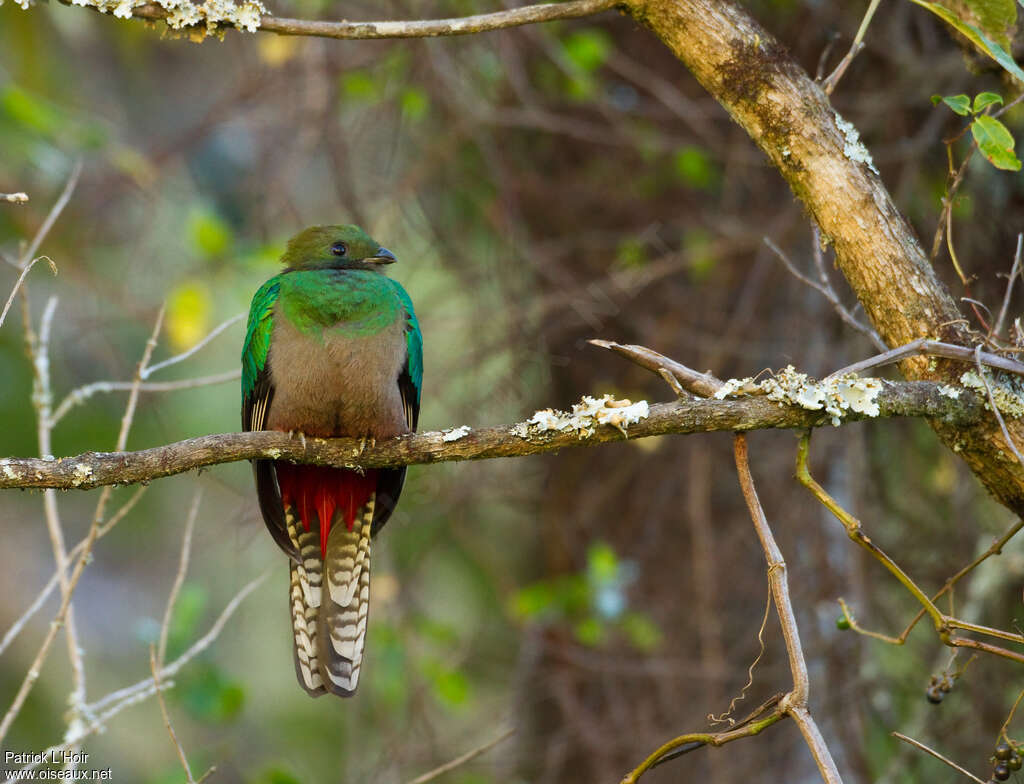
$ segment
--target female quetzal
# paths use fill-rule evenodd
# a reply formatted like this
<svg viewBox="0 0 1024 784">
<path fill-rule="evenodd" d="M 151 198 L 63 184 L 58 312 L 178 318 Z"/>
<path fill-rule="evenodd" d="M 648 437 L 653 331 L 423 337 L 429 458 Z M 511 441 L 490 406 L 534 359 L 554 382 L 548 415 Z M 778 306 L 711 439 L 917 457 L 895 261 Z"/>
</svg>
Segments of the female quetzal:
<svg viewBox="0 0 1024 784">
<path fill-rule="evenodd" d="M 396 257 L 356 226 L 314 226 L 291 238 L 281 260 L 286 269 L 262 285 L 252 300 L 242 358 L 242 424 L 244 430 L 279 430 L 307 436 L 382 439 L 413 431 L 417 427 L 422 373 L 422 337 L 410 298 L 401 285 L 383 275 L 383 266 L 394 262 Z M 365 639 L 369 598 L 370 540 L 390 517 L 404 484 L 405 468 L 359 471 L 256 459 L 254 469 L 261 513 L 273 538 L 290 557 L 290 601 L 294 633 L 295 668 L 300 683 L 312 697 L 329 692 L 350 697 L 357 687 Z"/>
</svg>

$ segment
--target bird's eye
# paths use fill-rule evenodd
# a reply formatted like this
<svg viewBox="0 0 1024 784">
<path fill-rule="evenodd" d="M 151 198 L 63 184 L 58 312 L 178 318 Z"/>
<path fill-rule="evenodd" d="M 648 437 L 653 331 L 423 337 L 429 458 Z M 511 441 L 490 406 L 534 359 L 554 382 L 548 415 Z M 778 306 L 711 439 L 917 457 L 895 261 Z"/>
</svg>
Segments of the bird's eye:
<svg viewBox="0 0 1024 784">
<path fill-rule="evenodd" d="M 335 242 L 330 249 L 332 254 L 336 256 L 345 256 L 347 252 L 347 247 L 345 243 L 341 242 Z"/>
</svg>

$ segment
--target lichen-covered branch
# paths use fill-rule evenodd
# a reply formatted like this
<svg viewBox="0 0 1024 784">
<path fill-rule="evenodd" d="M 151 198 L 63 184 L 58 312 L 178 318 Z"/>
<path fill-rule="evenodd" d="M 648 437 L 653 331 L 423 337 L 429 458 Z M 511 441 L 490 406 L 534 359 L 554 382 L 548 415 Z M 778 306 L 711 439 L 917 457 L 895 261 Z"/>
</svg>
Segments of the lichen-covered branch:
<svg viewBox="0 0 1024 784">
<path fill-rule="evenodd" d="M 566 417 L 541 411 L 526 423 L 486 428 L 461 427 L 399 437 L 363 447 L 358 439 L 302 439 L 277 432 L 256 432 L 209 435 L 136 452 L 88 453 L 56 460 L 25 458 L 0 459 L 0 488 L 89 488 L 146 481 L 211 465 L 257 458 L 286 459 L 291 461 L 367 468 L 521 456 L 554 452 L 566 448 L 661 435 L 722 431 L 745 431 L 776 428 L 799 429 L 828 424 L 833 416 L 825 410 L 809 410 L 794 404 L 782 404 L 763 395 L 736 399 L 686 400 L 651 405 L 645 416 L 633 422 L 616 422 L 616 408 L 608 408 L 609 418 L 581 423 L 584 429 L 566 425 Z M 963 389 L 955 399 L 940 385 L 924 382 L 883 382 L 875 400 L 879 417 L 907 416 L 939 419 L 959 428 L 973 425 L 986 416 L 980 396 Z M 864 414 L 848 410 L 841 419 L 845 422 L 867 418 Z"/>
<path fill-rule="evenodd" d="M 246 0 L 237 4 L 228 0 L 195 4 L 190 0 L 162 0 L 148 3 L 137 0 L 60 0 L 68 4 L 82 5 L 118 16 L 165 22 L 174 30 L 195 30 L 201 36 L 229 27 L 252 32 L 269 32 L 281 35 L 304 36 L 351 40 L 437 37 L 473 34 L 550 21 L 577 18 L 591 15 L 616 7 L 622 0 L 569 0 L 565 2 L 543 3 L 489 13 L 453 18 L 425 20 L 351 21 L 322 21 L 278 17 L 262 13 L 264 6 L 257 0 Z M 29 0 L 16 0 L 27 7 Z"/>
</svg>

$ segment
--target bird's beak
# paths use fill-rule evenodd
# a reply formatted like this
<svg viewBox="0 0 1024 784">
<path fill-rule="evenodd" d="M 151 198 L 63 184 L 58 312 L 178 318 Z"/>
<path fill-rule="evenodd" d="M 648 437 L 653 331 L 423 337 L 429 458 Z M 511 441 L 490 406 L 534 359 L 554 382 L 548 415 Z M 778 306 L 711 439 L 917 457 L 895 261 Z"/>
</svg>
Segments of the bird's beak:
<svg viewBox="0 0 1024 784">
<path fill-rule="evenodd" d="M 367 258 L 367 261 L 379 264 L 390 264 L 398 261 L 392 252 L 385 248 L 381 247 L 378 250 L 375 256 Z"/>
</svg>

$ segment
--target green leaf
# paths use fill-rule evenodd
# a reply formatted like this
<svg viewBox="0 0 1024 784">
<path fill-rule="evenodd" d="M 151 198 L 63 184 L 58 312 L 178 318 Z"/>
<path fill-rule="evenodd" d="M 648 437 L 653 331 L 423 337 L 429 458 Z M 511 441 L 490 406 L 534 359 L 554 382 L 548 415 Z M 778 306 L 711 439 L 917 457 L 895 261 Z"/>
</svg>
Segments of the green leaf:
<svg viewBox="0 0 1024 784">
<path fill-rule="evenodd" d="M 612 48 L 612 42 L 610 37 L 604 30 L 594 29 L 585 29 L 573 33 L 566 37 L 563 43 L 563 51 L 568 60 L 579 69 L 587 73 L 591 73 L 597 70 L 605 61 Z"/>
<path fill-rule="evenodd" d="M 632 646 L 641 651 L 648 652 L 657 648 L 662 641 L 662 632 L 654 621 L 645 614 L 637 612 L 630 612 L 622 619 L 622 629 Z"/>
<path fill-rule="evenodd" d="M 708 154 L 703 148 L 693 145 L 685 145 L 677 150 L 674 155 L 674 169 L 677 176 L 682 182 L 691 187 L 705 190 L 714 186 L 718 178 L 716 167 Z"/>
<path fill-rule="evenodd" d="M 590 546 L 587 553 L 588 573 L 595 582 L 609 582 L 615 579 L 619 569 L 617 556 L 614 551 L 607 543 L 597 542 Z"/>
<path fill-rule="evenodd" d="M 377 100 L 377 86 L 373 78 L 365 71 L 355 70 L 342 76 L 340 83 L 343 94 L 350 99 L 363 102 L 371 102 Z"/>
<path fill-rule="evenodd" d="M 944 103 L 957 114 L 963 116 L 970 114 L 971 110 L 971 100 L 967 95 L 963 94 L 941 97 L 941 101 Z"/>
<path fill-rule="evenodd" d="M 224 255 L 233 242 L 233 233 L 226 221 L 212 210 L 195 211 L 189 219 L 188 231 L 194 246 L 199 254 L 207 258 L 216 258 Z"/>
<path fill-rule="evenodd" d="M 1017 159 L 1014 150 L 1015 143 L 1013 137 L 1007 128 L 999 120 L 987 115 L 977 117 L 971 125 L 971 130 L 981 152 L 995 167 L 1004 170 L 1019 171 L 1021 167 L 1021 161 Z"/>
<path fill-rule="evenodd" d="M 961 33 L 983 52 L 987 54 L 1020 81 L 1024 83 L 1024 71 L 1016 63 L 1007 51 L 974 25 L 964 20 L 956 14 L 938 3 L 921 0 L 910 0 L 914 3 L 934 13 Z"/>
<path fill-rule="evenodd" d="M 605 639 L 605 629 L 602 623 L 596 618 L 587 618 L 577 623 L 574 627 L 574 635 L 579 643 L 589 647 L 597 647 L 602 644 Z"/>
<path fill-rule="evenodd" d="M 982 112 L 988 107 L 995 104 L 1004 104 L 1003 96 L 990 92 L 982 92 L 975 97 L 973 105 L 973 113 L 978 114 Z"/>
<path fill-rule="evenodd" d="M 422 118 L 427 112 L 429 108 L 429 99 L 426 93 L 421 89 L 414 87 L 408 87 L 401 94 L 400 101 L 403 114 L 411 121 L 416 121 Z"/>
</svg>

